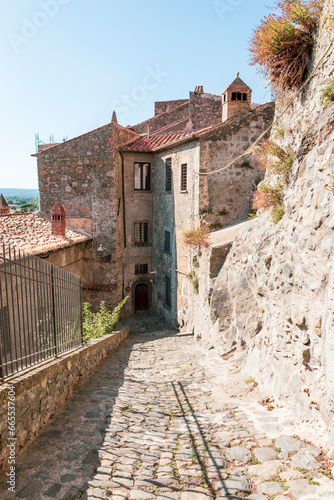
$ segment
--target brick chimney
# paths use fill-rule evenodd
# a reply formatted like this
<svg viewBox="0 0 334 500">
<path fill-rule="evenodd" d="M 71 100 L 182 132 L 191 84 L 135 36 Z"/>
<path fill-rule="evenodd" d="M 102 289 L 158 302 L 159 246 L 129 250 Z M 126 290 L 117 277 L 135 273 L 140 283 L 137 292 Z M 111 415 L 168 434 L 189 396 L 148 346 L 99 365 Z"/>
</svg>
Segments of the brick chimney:
<svg viewBox="0 0 334 500">
<path fill-rule="evenodd" d="M 6 215 L 10 213 L 10 209 L 8 204 L 2 194 L 0 196 L 0 215 Z"/>
<path fill-rule="evenodd" d="M 222 95 L 222 106 L 223 110 L 222 119 L 223 122 L 233 117 L 243 113 L 249 112 L 251 109 L 251 103 L 252 91 L 249 86 L 244 83 L 240 78 L 237 72 L 237 77 L 225 90 Z"/>
<path fill-rule="evenodd" d="M 56 236 L 60 236 L 64 237 L 66 234 L 66 217 L 65 219 L 66 214 L 65 210 L 62 205 L 60 201 L 57 201 L 53 208 L 51 212 L 51 218 L 52 234 Z"/>
</svg>

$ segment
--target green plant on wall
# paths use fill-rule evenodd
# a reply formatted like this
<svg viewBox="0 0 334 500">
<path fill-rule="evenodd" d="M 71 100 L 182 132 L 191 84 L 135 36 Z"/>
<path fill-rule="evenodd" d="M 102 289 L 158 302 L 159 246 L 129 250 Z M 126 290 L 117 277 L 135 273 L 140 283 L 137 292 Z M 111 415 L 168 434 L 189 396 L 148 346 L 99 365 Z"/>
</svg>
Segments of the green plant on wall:
<svg viewBox="0 0 334 500">
<path fill-rule="evenodd" d="M 239 165 L 238 166 L 238 167 L 246 170 L 252 170 L 254 169 L 249 160 L 245 160 Z"/>
<path fill-rule="evenodd" d="M 91 339 L 97 338 L 112 333 L 117 322 L 118 321 L 121 310 L 128 300 L 129 296 L 126 296 L 122 301 L 111 313 L 106 307 L 105 302 L 101 302 L 100 307 L 100 311 L 94 314 L 91 310 L 92 306 L 88 303 L 84 303 L 83 308 L 83 339 L 85 344 Z"/>
<path fill-rule="evenodd" d="M 196 276 L 193 281 L 192 284 L 193 282 L 193 288 L 196 294 L 199 294 L 199 281 L 197 276 Z"/>
<path fill-rule="evenodd" d="M 220 216 L 225 216 L 229 215 L 229 213 L 225 208 L 221 210 L 218 214 Z"/>
<path fill-rule="evenodd" d="M 220 229 L 224 227 L 223 226 L 220 222 L 220 221 L 216 220 L 218 221 L 216 221 L 212 224 L 210 226 L 210 230 L 215 231 Z"/>
<path fill-rule="evenodd" d="M 330 103 L 334 101 L 334 78 L 333 78 L 327 82 L 325 86 L 322 90 L 321 93 L 321 97 L 325 107 L 327 107 Z"/>
</svg>

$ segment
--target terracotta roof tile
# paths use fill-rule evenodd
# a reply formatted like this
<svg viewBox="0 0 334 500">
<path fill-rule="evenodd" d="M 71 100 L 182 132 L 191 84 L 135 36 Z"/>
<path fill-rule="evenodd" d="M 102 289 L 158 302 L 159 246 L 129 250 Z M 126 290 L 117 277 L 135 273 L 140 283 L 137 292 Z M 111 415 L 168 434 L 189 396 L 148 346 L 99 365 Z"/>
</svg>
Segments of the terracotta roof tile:
<svg viewBox="0 0 334 500">
<path fill-rule="evenodd" d="M 86 236 L 66 228 L 66 237 L 59 237 L 52 235 L 51 228 L 51 222 L 35 215 L 31 213 L 24 213 L 22 214 L 13 214 L 0 216 L 0 254 L 2 251 L 2 243 L 23 250 L 27 253 L 37 255 L 73 246 L 73 245 L 87 241 L 92 239 Z"/>
<path fill-rule="evenodd" d="M 150 136 L 143 136 L 137 139 L 122 147 L 121 150 L 125 152 L 153 152 L 164 147 L 177 143 L 183 140 L 192 138 L 194 134 L 187 132 L 189 133 L 184 133 L 166 134 Z"/>
</svg>

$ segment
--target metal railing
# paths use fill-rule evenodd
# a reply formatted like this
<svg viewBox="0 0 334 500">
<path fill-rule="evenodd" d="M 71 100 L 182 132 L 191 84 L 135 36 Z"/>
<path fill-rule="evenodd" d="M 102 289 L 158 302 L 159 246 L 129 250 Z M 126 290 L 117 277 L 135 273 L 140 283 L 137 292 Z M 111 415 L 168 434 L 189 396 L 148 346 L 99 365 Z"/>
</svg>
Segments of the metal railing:
<svg viewBox="0 0 334 500">
<path fill-rule="evenodd" d="M 3 245 L 0 249 L 0 380 L 4 378 L 79 346 L 83 344 L 82 329 L 82 290 L 80 277 L 49 263 L 38 257 L 25 254 L 21 251 Z"/>
</svg>

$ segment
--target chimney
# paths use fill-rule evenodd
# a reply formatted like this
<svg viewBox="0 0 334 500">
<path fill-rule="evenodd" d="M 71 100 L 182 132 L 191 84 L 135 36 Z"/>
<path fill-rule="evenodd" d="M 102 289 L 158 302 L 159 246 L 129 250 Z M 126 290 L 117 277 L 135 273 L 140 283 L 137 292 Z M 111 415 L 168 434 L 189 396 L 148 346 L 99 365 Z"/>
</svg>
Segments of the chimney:
<svg viewBox="0 0 334 500">
<path fill-rule="evenodd" d="M 203 94 L 204 92 L 204 87 L 202 86 L 196 86 L 195 91 L 195 93 L 199 94 Z"/>
<path fill-rule="evenodd" d="M 111 123 L 118 124 L 117 115 L 116 116 L 116 111 L 113 111 L 112 119 Z"/>
<path fill-rule="evenodd" d="M 242 81 L 238 72 L 237 77 L 225 90 L 222 95 L 222 106 L 223 110 L 222 119 L 223 122 L 235 116 L 251 111 L 251 105 L 252 91 L 250 87 Z"/>
<path fill-rule="evenodd" d="M 51 212 L 51 224 L 52 234 L 56 236 L 60 236 L 64 237 L 66 234 L 66 217 L 65 219 L 66 214 L 65 210 L 62 205 L 60 201 L 57 201 L 53 208 Z"/>
</svg>

